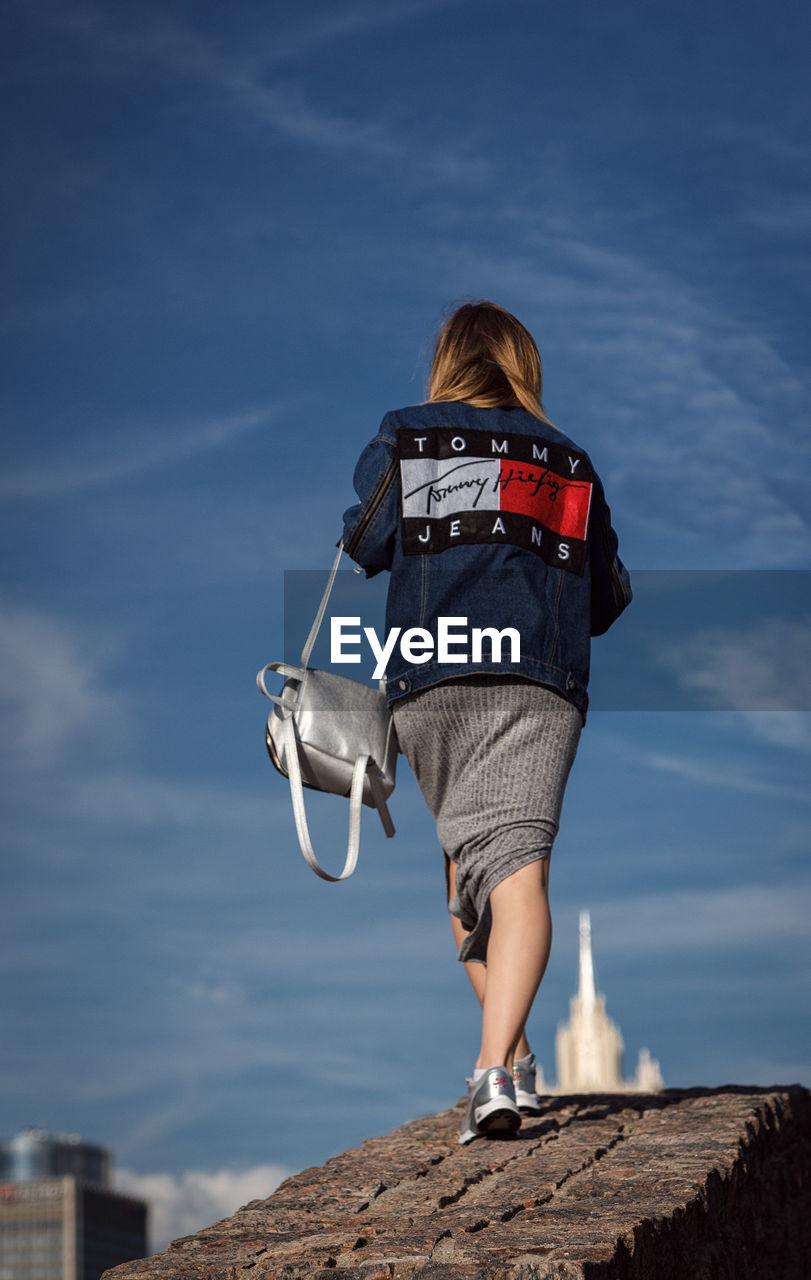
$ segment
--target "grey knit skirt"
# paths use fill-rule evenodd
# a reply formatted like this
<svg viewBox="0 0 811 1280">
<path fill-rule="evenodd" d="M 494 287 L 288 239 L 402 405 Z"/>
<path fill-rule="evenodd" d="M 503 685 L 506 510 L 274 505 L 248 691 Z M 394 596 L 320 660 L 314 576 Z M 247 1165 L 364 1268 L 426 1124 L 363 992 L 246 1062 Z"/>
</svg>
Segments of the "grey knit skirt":
<svg viewBox="0 0 811 1280">
<path fill-rule="evenodd" d="M 437 825 L 438 838 L 447 857 L 457 863 L 456 894 L 449 907 L 468 932 L 459 954 L 459 960 L 485 961 L 491 922 L 489 898 L 494 886 L 525 865 L 549 856 L 557 832 L 566 783 L 575 756 L 583 721 L 582 713 L 563 695 L 536 682 L 487 675 L 447 681 L 395 702 L 392 709 L 399 742 Z"/>
</svg>

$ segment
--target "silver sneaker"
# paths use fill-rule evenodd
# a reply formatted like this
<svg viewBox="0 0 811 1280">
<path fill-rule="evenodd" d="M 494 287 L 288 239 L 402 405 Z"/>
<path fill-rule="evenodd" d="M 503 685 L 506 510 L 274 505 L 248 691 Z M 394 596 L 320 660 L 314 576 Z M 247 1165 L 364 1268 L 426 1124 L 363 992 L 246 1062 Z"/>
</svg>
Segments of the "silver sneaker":
<svg viewBox="0 0 811 1280">
<path fill-rule="evenodd" d="M 463 1145 L 478 1137 L 493 1134 L 514 1133 L 521 1125 L 521 1115 L 516 1104 L 515 1091 L 510 1073 L 503 1067 L 497 1066 L 487 1070 L 479 1081 L 470 1085 L 467 1107 L 458 1142 Z"/>
<path fill-rule="evenodd" d="M 516 1103 L 521 1113 L 527 1115 L 541 1115 L 541 1101 L 536 1091 L 536 1062 L 535 1055 L 531 1054 L 529 1058 L 515 1062 L 512 1074 L 512 1079 L 515 1092 Z"/>
</svg>

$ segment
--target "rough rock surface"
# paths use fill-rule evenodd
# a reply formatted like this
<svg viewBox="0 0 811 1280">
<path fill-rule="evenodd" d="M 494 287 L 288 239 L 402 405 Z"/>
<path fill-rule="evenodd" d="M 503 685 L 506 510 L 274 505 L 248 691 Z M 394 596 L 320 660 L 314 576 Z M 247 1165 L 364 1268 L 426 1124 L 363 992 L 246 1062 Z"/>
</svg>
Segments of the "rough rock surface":
<svg viewBox="0 0 811 1280">
<path fill-rule="evenodd" d="M 811 1275 L 811 1093 L 798 1086 L 760 1088 L 733 1086 L 642 1095 L 583 1095 L 548 1099 L 541 1116 L 526 1121 L 516 1138 L 457 1144 L 462 1106 L 409 1124 L 289 1179 L 267 1200 L 254 1202 L 197 1235 L 173 1242 L 166 1253 L 108 1270 L 104 1280 L 355 1280 L 420 1277 L 427 1280 L 686 1280 L 807 1280 Z"/>
</svg>

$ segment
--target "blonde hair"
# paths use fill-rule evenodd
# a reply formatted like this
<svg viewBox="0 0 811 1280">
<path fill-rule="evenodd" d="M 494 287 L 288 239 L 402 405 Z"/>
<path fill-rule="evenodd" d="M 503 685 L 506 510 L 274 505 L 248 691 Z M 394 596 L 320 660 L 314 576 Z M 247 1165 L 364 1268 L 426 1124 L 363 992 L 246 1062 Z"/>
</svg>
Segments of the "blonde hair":
<svg viewBox="0 0 811 1280">
<path fill-rule="evenodd" d="M 464 401 L 478 407 L 522 407 L 544 422 L 551 425 L 542 408 L 542 366 L 537 346 L 528 331 L 511 313 L 494 303 L 484 300 L 462 304 L 445 321 L 437 338 L 429 378 L 428 402 Z"/>
</svg>

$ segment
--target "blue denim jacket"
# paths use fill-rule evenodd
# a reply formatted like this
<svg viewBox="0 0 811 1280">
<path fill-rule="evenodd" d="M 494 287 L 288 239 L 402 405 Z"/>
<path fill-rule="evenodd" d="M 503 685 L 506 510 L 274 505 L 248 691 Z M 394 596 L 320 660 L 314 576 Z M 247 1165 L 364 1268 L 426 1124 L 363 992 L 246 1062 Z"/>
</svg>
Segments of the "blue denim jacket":
<svg viewBox="0 0 811 1280">
<path fill-rule="evenodd" d="M 617 554 L 618 545 L 601 483 L 586 453 L 567 437 L 522 409 L 480 409 L 462 402 L 424 404 L 390 412 L 358 461 L 353 481 L 360 501 L 344 514 L 344 546 L 369 576 L 390 569 L 385 630 L 423 628 L 433 639 L 433 653 L 426 658 L 429 637 L 417 633 L 405 655 L 397 644 L 385 670 L 388 702 L 445 680 L 480 673 L 516 675 L 555 687 L 586 714 L 591 635 L 604 633 L 632 599 L 628 574 Z M 506 634 L 498 645 L 485 634 L 476 648 L 472 642 L 474 628 L 518 631 L 520 656 Z M 451 642 L 440 653 L 438 632 L 441 618 L 453 618 Z"/>
</svg>

